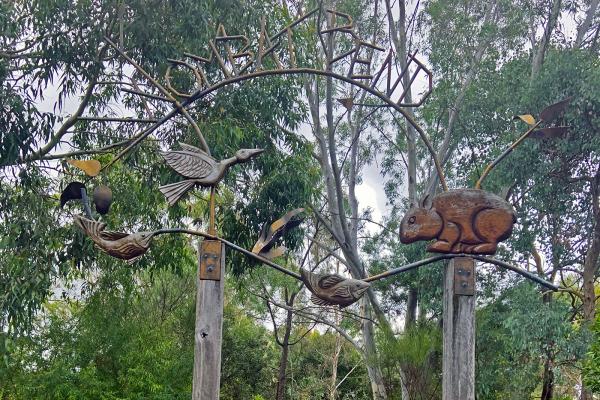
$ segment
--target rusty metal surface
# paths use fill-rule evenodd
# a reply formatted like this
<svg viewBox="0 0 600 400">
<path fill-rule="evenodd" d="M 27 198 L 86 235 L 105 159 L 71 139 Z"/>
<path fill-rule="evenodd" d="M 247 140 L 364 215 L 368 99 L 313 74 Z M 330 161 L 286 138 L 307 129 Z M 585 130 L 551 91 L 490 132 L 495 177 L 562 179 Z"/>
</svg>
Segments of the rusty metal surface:
<svg viewBox="0 0 600 400">
<path fill-rule="evenodd" d="M 204 240 L 201 244 L 199 278 L 202 280 L 210 280 L 219 281 L 221 276 L 221 257 L 223 244 L 217 240 Z"/>
<path fill-rule="evenodd" d="M 472 258 L 458 257 L 454 259 L 454 295 L 471 296 L 475 295 L 475 263 Z"/>
</svg>

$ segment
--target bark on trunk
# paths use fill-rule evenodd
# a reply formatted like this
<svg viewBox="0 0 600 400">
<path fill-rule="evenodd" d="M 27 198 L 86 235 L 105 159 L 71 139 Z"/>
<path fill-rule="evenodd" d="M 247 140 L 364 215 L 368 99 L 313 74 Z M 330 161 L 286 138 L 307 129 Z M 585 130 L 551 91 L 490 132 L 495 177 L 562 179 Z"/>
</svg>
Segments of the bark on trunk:
<svg viewBox="0 0 600 400">
<path fill-rule="evenodd" d="M 373 395 L 373 400 L 387 400 L 387 392 L 384 384 L 383 375 L 379 366 L 375 346 L 373 324 L 369 319 L 363 319 L 362 328 L 362 332 L 366 357 L 365 359 L 368 375 L 370 379 Z M 369 303 L 367 298 L 363 297 L 361 301 L 361 309 L 363 317 L 370 318 Z"/>
<path fill-rule="evenodd" d="M 600 193 L 600 168 L 591 182 L 592 210 L 595 222 L 590 244 L 586 253 L 584 262 L 583 279 L 583 316 L 584 322 L 588 327 L 595 322 L 596 314 L 595 277 L 598 271 L 598 262 L 600 255 L 600 205 L 598 200 Z M 580 396 L 580 400 L 592 400 L 593 396 L 591 392 L 583 383 L 582 378 L 582 388 Z"/>
<path fill-rule="evenodd" d="M 418 301 L 417 303 L 418 292 L 415 288 L 410 288 L 408 294 L 407 307 L 407 311 L 405 321 L 405 330 L 409 329 L 416 321 L 417 309 Z"/>
<path fill-rule="evenodd" d="M 537 76 L 543 64 L 545 56 L 550 40 L 552 33 L 556 26 L 561 9 L 562 1 L 560 0 L 553 0 L 551 8 L 547 17 L 547 20 L 542 37 L 539 42 L 532 62 L 531 78 L 532 82 Z"/>
<path fill-rule="evenodd" d="M 553 398 L 554 386 L 554 382 L 553 361 L 551 355 L 549 355 L 544 365 L 543 385 L 542 389 L 541 400 L 550 400 Z"/>
<path fill-rule="evenodd" d="M 578 28 L 577 35 L 575 43 L 576 48 L 582 47 L 584 43 L 585 37 L 592 23 L 600 2 L 600 0 L 592 0 L 589 7 L 585 18 Z"/>
<path fill-rule="evenodd" d="M 287 311 L 286 320 L 285 331 L 284 336 L 281 342 L 281 354 L 279 363 L 278 374 L 278 379 L 276 393 L 276 400 L 285 400 L 285 392 L 287 380 L 287 366 L 289 351 L 289 341 L 292 328 L 292 324 L 293 312 L 290 310 Z"/>
</svg>

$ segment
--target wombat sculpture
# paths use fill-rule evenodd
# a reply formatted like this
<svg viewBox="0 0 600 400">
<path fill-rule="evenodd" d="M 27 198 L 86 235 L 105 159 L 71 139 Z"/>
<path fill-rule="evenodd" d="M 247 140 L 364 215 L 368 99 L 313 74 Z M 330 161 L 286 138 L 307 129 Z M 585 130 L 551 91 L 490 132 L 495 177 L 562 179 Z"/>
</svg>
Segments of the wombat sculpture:
<svg viewBox="0 0 600 400">
<path fill-rule="evenodd" d="M 496 252 L 498 242 L 507 239 L 510 235 L 516 218 L 512 206 L 502 198 L 494 194 L 476 189 L 458 189 L 440 193 L 432 198 L 425 196 L 418 208 L 411 208 L 403 218 L 400 229 L 400 239 L 402 243 L 408 244 L 416 241 L 438 239 L 428 246 L 428 251 L 442 253 L 492 254 Z"/>
</svg>

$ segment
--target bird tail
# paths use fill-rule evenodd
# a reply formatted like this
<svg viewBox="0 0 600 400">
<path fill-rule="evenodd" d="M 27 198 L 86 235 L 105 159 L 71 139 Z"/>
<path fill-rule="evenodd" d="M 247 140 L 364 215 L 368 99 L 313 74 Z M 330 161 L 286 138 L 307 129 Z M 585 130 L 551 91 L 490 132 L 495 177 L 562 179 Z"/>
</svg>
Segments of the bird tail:
<svg viewBox="0 0 600 400">
<path fill-rule="evenodd" d="M 186 180 L 170 184 L 159 187 L 159 189 L 165 196 L 170 206 L 172 206 L 188 191 L 197 183 L 193 180 Z"/>
<path fill-rule="evenodd" d="M 103 230 L 105 229 L 106 225 L 104 222 L 94 221 L 78 215 L 75 215 L 75 224 L 84 231 L 85 234 L 93 238 L 98 238 Z"/>
</svg>

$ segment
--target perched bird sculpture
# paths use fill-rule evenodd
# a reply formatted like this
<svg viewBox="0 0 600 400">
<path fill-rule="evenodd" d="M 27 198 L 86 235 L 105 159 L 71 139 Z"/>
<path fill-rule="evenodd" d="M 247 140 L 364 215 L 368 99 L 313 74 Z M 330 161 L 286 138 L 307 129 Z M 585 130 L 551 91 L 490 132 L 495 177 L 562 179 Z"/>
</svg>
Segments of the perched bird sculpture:
<svg viewBox="0 0 600 400">
<path fill-rule="evenodd" d="M 215 186 L 223 177 L 228 168 L 236 164 L 245 162 L 262 153 L 264 149 L 242 149 L 237 151 L 234 157 L 228 158 L 218 162 L 201 149 L 184 143 L 180 143 L 182 150 L 174 150 L 160 153 L 170 167 L 183 176 L 188 179 L 186 180 L 162 186 L 158 188 L 167 198 L 169 205 L 173 205 L 188 191 L 196 185 L 207 187 Z"/>
<path fill-rule="evenodd" d="M 333 305 L 337 305 L 341 308 L 347 307 L 361 298 L 366 290 L 370 287 L 370 283 L 360 280 L 345 278 L 336 274 L 316 274 L 300 268 L 300 274 L 303 281 L 312 294 L 311 301 L 316 304 L 324 306 Z"/>
<path fill-rule="evenodd" d="M 64 189 L 61 193 L 60 198 L 60 206 L 61 208 L 68 202 L 72 200 L 82 200 L 82 190 L 85 191 L 86 189 L 84 184 L 80 182 L 70 182 Z"/>
<path fill-rule="evenodd" d="M 105 231 L 106 224 L 101 222 L 95 221 L 79 216 L 75 216 L 75 222 L 84 232 L 88 236 L 93 240 L 96 246 L 108 254 L 114 257 L 126 260 L 130 263 L 137 261 L 148 249 L 155 234 L 152 232 L 140 232 L 131 234 L 119 232 Z"/>
<path fill-rule="evenodd" d="M 279 219 L 271 223 L 265 223 L 262 228 L 260 235 L 252 250 L 253 253 L 257 254 L 269 259 L 272 259 L 283 254 L 286 250 L 285 246 L 274 247 L 277 241 L 288 231 L 298 226 L 303 222 L 304 218 L 298 215 L 304 212 L 304 208 L 299 208 L 290 211 Z"/>
</svg>

